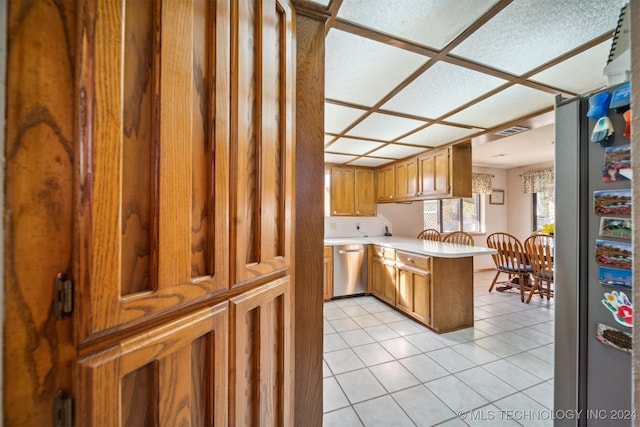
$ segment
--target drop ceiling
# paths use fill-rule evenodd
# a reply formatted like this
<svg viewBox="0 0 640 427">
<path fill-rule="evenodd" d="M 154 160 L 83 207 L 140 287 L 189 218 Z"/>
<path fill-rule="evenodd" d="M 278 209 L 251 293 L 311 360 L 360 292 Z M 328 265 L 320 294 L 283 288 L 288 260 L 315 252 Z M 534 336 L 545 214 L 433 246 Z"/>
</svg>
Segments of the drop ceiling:
<svg viewBox="0 0 640 427">
<path fill-rule="evenodd" d="M 548 128 L 556 95 L 570 97 L 586 94 L 605 87 L 607 83 L 603 73 L 611 46 L 612 37 L 624 0 L 317 0 L 312 3 L 328 15 L 325 50 L 325 162 L 375 167 L 437 147 L 470 139 L 474 142 L 474 164 L 509 168 L 507 156 L 497 156 L 499 152 L 541 150 L 543 144 L 552 154 L 552 133 Z M 516 136 L 500 137 L 493 133 L 517 125 L 532 129 Z M 509 149 L 505 144 L 517 136 L 517 148 Z M 499 143 L 503 144 L 494 149 L 482 145 Z M 530 134 L 540 125 L 547 130 Z M 525 142 L 530 141 L 544 139 L 543 143 Z"/>
</svg>

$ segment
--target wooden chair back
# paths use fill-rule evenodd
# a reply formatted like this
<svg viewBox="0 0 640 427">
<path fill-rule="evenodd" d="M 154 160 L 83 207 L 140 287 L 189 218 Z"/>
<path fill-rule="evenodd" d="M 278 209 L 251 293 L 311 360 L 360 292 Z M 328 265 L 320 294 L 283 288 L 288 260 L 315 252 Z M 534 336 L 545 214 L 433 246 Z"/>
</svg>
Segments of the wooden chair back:
<svg viewBox="0 0 640 427">
<path fill-rule="evenodd" d="M 465 232 L 461 231 L 456 231 L 448 234 L 444 237 L 443 242 L 472 246 L 474 245 L 474 241 L 473 237 L 469 234 Z"/>
<path fill-rule="evenodd" d="M 549 288 L 554 279 L 554 237 L 547 234 L 533 234 L 526 239 L 524 243 L 524 248 L 532 269 L 532 275 L 539 281 L 547 283 L 547 299 L 551 293 Z"/>
<path fill-rule="evenodd" d="M 524 274 L 532 271 L 528 263 L 527 257 L 522 244 L 516 237 L 508 233 L 502 232 L 498 232 L 492 234 L 487 237 L 487 245 L 489 248 L 496 249 L 497 253 L 492 255 L 497 270 L 508 273 L 517 274 Z"/>
<path fill-rule="evenodd" d="M 422 231 L 421 231 L 417 237 L 419 239 L 437 241 L 442 241 L 442 236 L 440 232 L 438 230 L 434 229 L 426 229 Z"/>
</svg>

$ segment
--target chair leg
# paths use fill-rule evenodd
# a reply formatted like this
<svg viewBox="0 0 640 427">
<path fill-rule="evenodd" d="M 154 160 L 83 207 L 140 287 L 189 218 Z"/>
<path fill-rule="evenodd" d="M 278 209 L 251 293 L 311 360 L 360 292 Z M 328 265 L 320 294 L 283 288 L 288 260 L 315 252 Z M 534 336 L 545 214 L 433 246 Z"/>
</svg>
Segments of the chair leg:
<svg viewBox="0 0 640 427">
<path fill-rule="evenodd" d="M 489 289 L 489 292 L 493 292 L 492 291 L 496 283 L 497 279 L 501 272 L 499 271 L 498 270 L 494 278 L 493 279 Z"/>
<path fill-rule="evenodd" d="M 533 279 L 532 284 L 526 303 L 529 304 L 534 294 L 539 287 L 539 280 L 537 279 Z M 541 289 L 537 291 L 541 294 L 541 298 L 543 297 Z"/>
<path fill-rule="evenodd" d="M 522 275 L 523 276 L 519 276 L 519 286 L 521 298 L 521 302 L 524 302 L 524 292 L 525 284 L 528 283 L 526 279 L 526 276 Z"/>
</svg>

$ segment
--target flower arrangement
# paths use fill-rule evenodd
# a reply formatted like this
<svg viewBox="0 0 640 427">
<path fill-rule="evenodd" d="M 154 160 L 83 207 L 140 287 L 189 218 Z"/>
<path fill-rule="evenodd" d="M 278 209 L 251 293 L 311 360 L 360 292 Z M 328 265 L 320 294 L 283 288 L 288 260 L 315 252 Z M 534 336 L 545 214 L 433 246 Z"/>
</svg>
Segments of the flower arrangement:
<svg viewBox="0 0 640 427">
<path fill-rule="evenodd" d="M 540 231 L 543 233 L 547 234 L 554 235 L 555 228 L 554 223 L 546 223 L 548 224 L 543 224 L 543 225 Z"/>
</svg>

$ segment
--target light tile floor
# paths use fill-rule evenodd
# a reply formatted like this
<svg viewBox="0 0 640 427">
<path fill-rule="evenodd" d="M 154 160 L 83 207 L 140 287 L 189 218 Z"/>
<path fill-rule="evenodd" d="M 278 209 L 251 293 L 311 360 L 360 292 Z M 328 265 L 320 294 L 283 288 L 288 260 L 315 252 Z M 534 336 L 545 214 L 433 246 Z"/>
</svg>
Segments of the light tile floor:
<svg viewBox="0 0 640 427">
<path fill-rule="evenodd" d="M 324 426 L 428 426 L 435 425 L 458 426 L 472 425 L 529 426 L 552 426 L 553 385 L 554 304 L 535 296 L 529 304 L 521 303 L 518 291 L 487 292 L 494 271 L 474 273 L 474 327 L 439 335 L 406 317 L 372 296 L 364 296 L 330 301 L 324 304 Z"/>
</svg>

